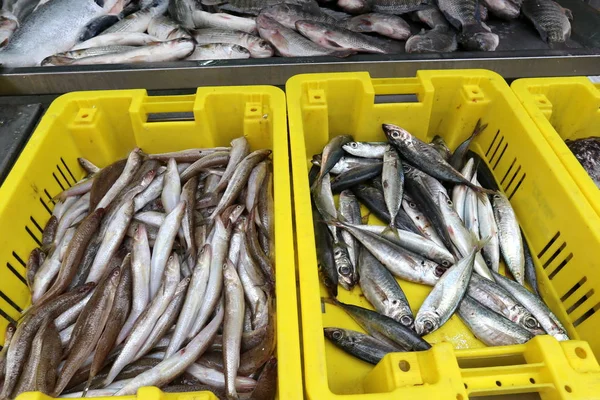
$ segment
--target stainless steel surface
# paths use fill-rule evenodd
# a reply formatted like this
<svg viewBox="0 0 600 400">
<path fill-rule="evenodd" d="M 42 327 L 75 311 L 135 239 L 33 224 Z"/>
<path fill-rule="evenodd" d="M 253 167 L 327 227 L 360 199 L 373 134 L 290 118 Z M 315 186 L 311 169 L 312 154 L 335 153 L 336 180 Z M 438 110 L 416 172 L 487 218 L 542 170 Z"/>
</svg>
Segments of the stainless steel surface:
<svg viewBox="0 0 600 400">
<path fill-rule="evenodd" d="M 494 70 L 508 79 L 523 77 L 549 76 L 600 75 L 600 13 L 582 0 L 558 0 L 561 5 L 572 10 L 574 16 L 571 39 L 565 44 L 550 47 L 540 39 L 532 25 L 522 19 L 509 22 L 494 20 L 488 22 L 491 27 L 501 38 L 498 50 L 490 53 L 473 53 L 463 52 L 427 55 L 406 54 L 384 55 L 358 55 L 343 59 L 329 57 L 256 59 L 207 62 L 184 61 L 167 63 L 69 67 L 46 67 L 11 69 L 0 69 L 0 95 L 19 95 L 56 94 L 79 90 L 145 88 L 152 90 L 175 89 L 187 89 L 200 86 L 260 84 L 283 85 L 293 75 L 305 73 L 367 71 L 374 77 L 412 76 L 420 69 L 442 69 L 481 68 Z M 420 26 L 413 25 L 417 32 Z"/>
</svg>

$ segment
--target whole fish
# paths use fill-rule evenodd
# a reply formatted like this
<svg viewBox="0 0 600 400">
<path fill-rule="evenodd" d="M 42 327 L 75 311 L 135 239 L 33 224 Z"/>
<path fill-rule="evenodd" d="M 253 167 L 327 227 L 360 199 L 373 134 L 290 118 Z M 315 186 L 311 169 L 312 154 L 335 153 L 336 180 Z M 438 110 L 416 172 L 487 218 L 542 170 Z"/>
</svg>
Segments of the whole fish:
<svg viewBox="0 0 600 400">
<path fill-rule="evenodd" d="M 235 44 L 213 43 L 215 44 L 196 45 L 194 52 L 185 59 L 188 60 L 195 60 L 199 61 L 204 60 L 239 59 L 246 59 L 251 57 L 250 51 L 243 47 Z"/>
<path fill-rule="evenodd" d="M 101 47 L 94 47 L 86 49 L 75 50 L 56 54 L 52 56 L 45 58 L 41 63 L 42 66 L 47 66 L 70 65 L 76 60 L 77 60 L 89 57 L 101 56 L 129 51 L 136 48 L 132 46 L 105 46 Z"/>
<path fill-rule="evenodd" d="M 395 221 L 398 213 L 402 205 L 402 200 L 404 188 L 404 173 L 402 163 L 400 157 L 394 148 L 389 146 L 384 155 L 382 173 L 382 181 L 384 197 L 389 213 L 391 217 L 391 221 Z M 390 226 L 394 226 L 392 222 Z"/>
<path fill-rule="evenodd" d="M 45 259 L 46 255 L 40 248 L 36 247 L 30 254 L 26 266 L 26 273 L 27 271 L 26 277 L 28 288 L 32 289 L 36 274 L 43 263 Z"/>
<path fill-rule="evenodd" d="M 16 330 L 16 324 L 10 321 L 6 328 L 4 342 L 2 349 L 0 352 L 0 377 L 4 378 L 4 376 L 6 369 L 6 357 L 9 346 L 13 336 Z"/>
<path fill-rule="evenodd" d="M 104 31 L 102 34 L 114 33 L 119 32 L 132 32 L 141 33 L 147 31 L 150 22 L 155 15 L 157 15 L 155 9 L 151 8 L 146 8 L 133 13 L 121 20 Z"/>
<path fill-rule="evenodd" d="M 353 168 L 336 176 L 331 181 L 331 189 L 333 193 L 338 193 L 343 190 L 351 188 L 359 184 L 375 178 L 381 175 L 382 163 L 369 163 L 369 164 Z"/>
<path fill-rule="evenodd" d="M 527 308 L 545 331 L 560 341 L 569 340 L 567 332 L 558 319 L 540 298 L 526 289 L 521 285 L 497 273 L 493 273 L 494 280 L 502 287 L 506 290 L 518 301 Z"/>
<path fill-rule="evenodd" d="M 281 3 L 281 0 L 228 0 L 224 1 L 218 0 L 202 0 L 203 5 L 208 5 L 224 3 L 219 6 L 220 10 L 231 11 L 236 13 L 256 15 L 265 7 Z M 309 11 L 318 11 L 318 4 L 313 0 L 287 0 L 286 3 L 290 4 L 299 5 Z"/>
<path fill-rule="evenodd" d="M 357 16 L 343 22 L 346 28 L 356 32 L 367 33 L 376 33 L 397 40 L 407 40 L 411 35 L 410 25 L 400 17 L 395 15 L 372 13 Z"/>
<path fill-rule="evenodd" d="M 475 186 L 459 172 L 449 165 L 437 151 L 427 144 L 421 141 L 404 129 L 395 125 L 387 124 L 383 124 L 383 129 L 390 142 L 399 152 L 405 159 L 419 168 L 424 172 L 438 179 L 458 184 L 463 184 L 479 192 L 483 189 Z"/>
<path fill-rule="evenodd" d="M 102 333 L 108 319 L 121 275 L 120 268 L 116 267 L 110 273 L 98 286 L 91 298 L 82 311 L 76 323 L 68 346 L 66 352 L 69 354 L 59 376 L 53 393 L 53 397 L 58 396 L 68 384 L 70 380 L 93 350 L 96 345 Z"/>
<path fill-rule="evenodd" d="M 324 335 L 329 341 L 347 353 L 368 363 L 375 365 L 387 354 L 398 350 L 371 336 L 362 333 L 347 329 L 337 328 L 324 328 Z"/>
<path fill-rule="evenodd" d="M 268 58 L 273 56 L 274 51 L 270 44 L 265 40 L 242 31 L 227 30 L 213 28 L 195 29 L 193 37 L 198 45 L 219 43 L 228 44 L 234 44 L 245 48 L 249 51 L 252 58 Z"/>
<path fill-rule="evenodd" d="M 476 193 L 468 188 L 466 195 L 464 209 L 464 217 L 465 227 L 470 231 L 474 238 L 479 239 L 480 237 L 479 232 L 480 228 L 479 226 L 478 203 L 478 198 Z M 471 180 L 474 185 L 477 185 L 477 172 L 475 171 Z M 480 197 L 487 197 L 484 195 Z"/>
<path fill-rule="evenodd" d="M 449 268 L 439 280 L 422 304 L 415 318 L 415 330 L 420 335 L 426 335 L 440 328 L 452 316 L 459 305 L 467 290 L 473 269 L 475 255 L 479 249 L 476 247 L 471 250 L 469 255 L 459 260 L 456 264 Z"/>
<path fill-rule="evenodd" d="M 296 30 L 315 43 L 326 48 L 336 51 L 344 50 L 354 52 L 358 52 L 384 54 L 391 54 L 400 52 L 401 48 L 398 44 L 352 31 L 335 25 L 321 22 L 309 21 L 296 21 Z"/>
<path fill-rule="evenodd" d="M 23 67 L 39 65 L 43 59 L 54 54 L 67 51 L 75 45 L 83 28 L 94 18 L 108 13 L 118 0 L 97 1 L 93 0 L 53 0 L 42 6 L 28 18 L 24 20 L 21 26 L 15 31 L 10 40 L 0 53 L 0 64 L 6 67 Z"/>
<path fill-rule="evenodd" d="M 343 50 L 333 50 L 322 46 L 304 37 L 293 30 L 285 27 L 276 21 L 263 15 L 259 15 L 256 22 L 260 36 L 271 44 L 281 56 L 290 57 L 325 56 L 332 56 L 345 57 L 351 54 L 353 51 Z"/>
<path fill-rule="evenodd" d="M 523 231 L 521 230 L 522 241 L 523 245 L 524 253 L 525 265 L 524 270 L 525 276 L 525 280 L 531 287 L 534 293 L 540 296 L 536 269 L 534 263 L 530 248 L 524 235 Z"/>
<path fill-rule="evenodd" d="M 468 296 L 465 296 L 458 308 L 458 314 L 462 320 L 479 340 L 488 346 L 502 346 L 526 343 L 534 336 L 525 329 L 483 306 Z"/>
<path fill-rule="evenodd" d="M 303 6 L 292 4 L 282 3 L 263 8 L 258 15 L 263 15 L 278 22 L 285 27 L 291 29 L 296 29 L 296 22 L 301 21 L 308 21 L 321 22 L 336 25 L 338 20 L 324 13 L 319 10 L 318 12 L 307 10 Z"/>
<path fill-rule="evenodd" d="M 429 26 L 429 28 L 434 29 L 439 26 L 448 27 L 449 23 L 448 22 L 440 10 L 436 5 L 430 5 L 414 12 L 413 17 L 417 20 Z"/>
<path fill-rule="evenodd" d="M 117 32 L 113 33 L 106 33 L 89 39 L 74 46 L 71 50 L 72 51 L 96 47 L 113 46 L 141 46 L 160 41 L 159 39 L 150 35 L 144 33 L 130 32 Z"/>
<path fill-rule="evenodd" d="M 316 209 L 313 209 L 313 221 L 317 259 L 317 265 L 321 279 L 331 295 L 335 297 L 337 296 L 338 288 L 338 275 L 333 254 L 333 239 L 329 230 L 326 224 L 322 219 Z"/>
<path fill-rule="evenodd" d="M 360 276 L 359 283 L 362 291 L 366 298 L 378 312 L 395 320 L 408 327 L 412 327 L 414 320 L 412 311 L 407 299 L 399 284 L 392 275 L 370 252 L 361 247 L 359 262 L 359 270 Z"/>
<path fill-rule="evenodd" d="M 150 43 L 150 44 L 122 52 L 82 58 L 72 62 L 71 65 L 109 64 L 144 62 L 152 62 L 171 61 L 183 59 L 191 55 L 195 48 L 193 41 L 186 38 L 180 38 L 164 42 Z"/>
<path fill-rule="evenodd" d="M 518 221 L 508 198 L 502 192 L 498 192 L 492 196 L 492 203 L 497 226 L 501 252 L 508 268 L 515 278 L 520 284 L 524 283 L 524 274 L 525 262 L 522 238 Z"/>
<path fill-rule="evenodd" d="M 93 19 L 84 27 L 79 36 L 78 41 L 82 42 L 94 37 L 100 34 L 107 29 L 115 24 L 120 21 L 120 16 L 112 14 L 107 15 L 102 15 Z"/>
<path fill-rule="evenodd" d="M 408 351 L 420 351 L 430 349 L 431 345 L 421 338 L 413 331 L 400 323 L 388 317 L 367 309 L 358 306 L 342 303 L 336 300 L 332 300 L 332 303 L 340 307 L 347 313 L 364 329 L 370 334 L 376 338 L 382 340 L 386 343 L 391 343 L 392 346 Z"/>
<path fill-rule="evenodd" d="M 484 306 L 526 329 L 535 335 L 545 333 L 533 315 L 511 295 L 504 289 L 496 283 L 487 279 L 483 279 L 476 274 L 473 274 L 467 292 L 468 296 L 480 303 Z"/>
<path fill-rule="evenodd" d="M 352 141 L 342 145 L 343 150 L 350 154 L 358 157 L 373 158 L 383 159 L 384 154 L 386 150 L 388 144 L 384 142 L 358 142 Z"/>
<path fill-rule="evenodd" d="M 225 378 L 224 373 L 216 369 L 206 367 L 196 363 L 194 363 L 185 370 L 184 379 L 188 379 L 185 375 L 189 375 L 196 379 L 201 383 L 212 387 L 216 389 L 225 389 Z M 239 376 L 235 377 L 235 387 L 236 391 L 243 393 L 251 392 L 257 386 L 257 381 L 251 378 Z"/>
<path fill-rule="evenodd" d="M 570 10 L 563 8 L 557 3 L 551 0 L 524 0 L 522 7 L 522 11 L 526 18 L 532 22 L 543 40 L 549 43 L 562 43 L 569 39 L 571 34 L 571 25 L 569 20 L 573 20 L 573 16 Z"/>
<path fill-rule="evenodd" d="M 234 398 L 238 397 L 235 386 L 235 381 L 240 363 L 240 352 L 243 327 L 243 319 L 245 307 L 244 294 L 244 290 L 242 284 L 234 266 L 231 262 L 227 262 L 223 267 L 225 308 L 226 312 L 223 324 L 223 354 L 225 370 L 225 383 L 228 396 Z"/>
<path fill-rule="evenodd" d="M 183 29 L 174 21 L 168 17 L 163 15 L 157 15 L 152 18 L 147 28 L 148 34 L 157 38 L 162 41 L 170 40 L 180 38 L 191 38 L 190 33 Z"/>
<path fill-rule="evenodd" d="M 498 229 L 494 215 L 494 211 L 488 196 L 484 196 L 477 199 L 477 209 L 479 225 L 479 231 L 481 238 L 489 237 L 490 239 L 483 249 L 483 256 L 490 269 L 496 272 L 500 271 L 499 270 L 500 251 L 499 242 Z"/>
<path fill-rule="evenodd" d="M 192 16 L 192 20 L 195 28 L 210 28 L 225 29 L 241 31 L 252 34 L 256 33 L 256 21 L 252 18 L 240 17 L 225 13 L 211 13 L 200 10 L 194 10 Z"/>
<path fill-rule="evenodd" d="M 438 0 L 438 6 L 448 21 L 457 29 L 461 30 L 458 39 L 459 43 L 468 50 L 494 51 L 499 43 L 499 38 L 497 34 L 492 33 L 488 27 L 481 22 L 481 15 L 478 1 L 474 0 Z"/>
<path fill-rule="evenodd" d="M 333 222 L 340 227 L 348 231 L 389 270 L 393 274 L 398 277 L 408 281 L 426 284 L 433 286 L 444 271 L 439 271 L 437 264 L 423 258 L 407 250 L 403 249 L 386 239 L 364 231 L 343 222 Z"/>
</svg>

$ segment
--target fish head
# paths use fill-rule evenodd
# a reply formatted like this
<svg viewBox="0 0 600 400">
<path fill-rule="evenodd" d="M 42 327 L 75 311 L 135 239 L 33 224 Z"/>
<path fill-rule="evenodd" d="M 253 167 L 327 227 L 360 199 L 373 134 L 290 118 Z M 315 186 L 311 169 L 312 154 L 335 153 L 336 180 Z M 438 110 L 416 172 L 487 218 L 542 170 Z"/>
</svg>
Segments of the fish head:
<svg viewBox="0 0 600 400">
<path fill-rule="evenodd" d="M 386 314 L 403 325 L 407 327 L 412 329 L 414 324 L 414 318 L 411 312 L 407 312 L 406 305 L 403 305 L 401 301 L 397 299 L 391 299 L 387 304 L 387 309 Z"/>
<path fill-rule="evenodd" d="M 440 316 L 434 311 L 427 311 L 423 312 L 419 311 L 415 320 L 415 329 L 417 333 L 421 336 L 427 335 L 427 334 L 432 332 L 439 328 Z"/>
<path fill-rule="evenodd" d="M 273 48 L 266 40 L 259 39 L 249 44 L 249 49 L 251 53 L 256 57 L 267 58 L 273 56 L 274 52 Z M 277 31 L 274 32 L 277 34 Z"/>
<path fill-rule="evenodd" d="M 356 284 L 357 280 L 354 269 L 350 260 L 349 254 L 346 248 L 341 244 L 339 243 L 335 245 L 333 252 L 334 254 L 334 259 L 336 267 L 340 280 L 339 282 L 345 289 L 350 290 Z"/>
<path fill-rule="evenodd" d="M 340 343 L 340 342 L 344 341 L 346 335 L 345 334 L 344 330 L 339 328 L 326 327 L 325 329 L 324 327 L 324 336 L 330 340 L 336 343 Z"/>
<path fill-rule="evenodd" d="M 412 142 L 412 135 L 406 130 L 396 125 L 390 124 L 382 124 L 382 127 L 386 136 L 391 143 L 403 143 L 408 144 Z"/>
<path fill-rule="evenodd" d="M 438 193 L 438 204 L 442 212 L 446 210 L 453 210 L 453 203 L 448 196 L 448 195 L 441 191 L 439 192 Z"/>
</svg>

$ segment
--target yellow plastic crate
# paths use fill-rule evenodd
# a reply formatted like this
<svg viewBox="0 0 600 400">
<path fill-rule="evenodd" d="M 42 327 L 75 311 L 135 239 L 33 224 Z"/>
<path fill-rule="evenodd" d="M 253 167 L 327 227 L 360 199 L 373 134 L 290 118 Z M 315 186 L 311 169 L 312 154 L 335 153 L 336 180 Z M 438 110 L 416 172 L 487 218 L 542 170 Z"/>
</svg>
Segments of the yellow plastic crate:
<svg viewBox="0 0 600 400">
<path fill-rule="evenodd" d="M 594 84 L 586 77 L 567 77 L 563 78 L 543 78 L 521 79 L 514 81 L 511 87 L 539 129 L 542 135 L 551 146 L 591 205 L 600 216 L 600 191 L 564 142 L 568 139 L 573 140 L 595 136 L 600 136 L 600 83 Z"/>
<path fill-rule="evenodd" d="M 137 145 L 148 153 L 173 151 L 196 147 L 227 146 L 233 138 L 245 135 L 253 149 L 268 148 L 273 149 L 275 217 L 277 321 L 279 384 L 279 399 L 303 399 L 296 293 L 288 148 L 286 125 L 286 109 L 284 93 L 273 86 L 199 88 L 195 95 L 173 96 L 149 96 L 145 90 L 78 92 L 64 95 L 52 103 L 0 190 L 0 308 L 0 330 L 2 336 L 9 320 L 17 319 L 30 302 L 30 295 L 25 283 L 25 263 L 31 250 L 40 243 L 42 228 L 50 217 L 53 205 L 51 198 L 84 176 L 84 172 L 78 164 L 77 157 L 84 157 L 103 167 L 125 156 Z M 206 400 L 216 398 L 210 393 L 165 394 L 155 388 L 142 388 L 137 397 L 146 400 L 184 398 Z M 149 114 L 156 118 L 189 117 L 186 121 L 149 122 Z M 37 400 L 46 397 L 38 393 L 27 393 L 21 399 Z"/>
<path fill-rule="evenodd" d="M 593 354 L 600 355 L 600 316 L 599 309 L 600 261 L 596 251 L 600 240 L 600 222 L 547 143 L 535 133 L 537 129 L 503 79 L 495 73 L 481 70 L 420 71 L 415 78 L 373 79 L 366 73 L 315 74 L 294 76 L 286 84 L 292 165 L 297 249 L 300 289 L 305 389 L 310 400 L 340 399 L 375 400 L 397 398 L 405 400 L 442 399 L 466 400 L 470 396 L 478 396 L 538 392 L 542 399 L 600 399 L 600 368 Z M 473 143 L 472 149 L 484 159 L 511 200 L 534 255 L 543 297 L 567 328 L 574 340 L 560 343 L 548 336 L 537 337 L 524 345 L 488 348 L 478 341 L 456 316 L 427 338 L 434 345 L 431 351 L 389 354 L 375 367 L 347 355 L 324 339 L 322 327 L 333 326 L 361 330 L 340 308 L 321 302 L 328 295 L 318 277 L 308 178 L 309 161 L 334 135 L 351 134 L 357 141 L 385 141 L 381 123 L 398 124 L 423 140 L 430 141 L 435 134 L 441 135 L 453 150 L 468 137 L 479 118 L 490 126 Z M 400 281 L 414 311 L 418 309 L 431 288 L 426 286 Z M 352 292 L 340 289 L 338 297 L 341 301 L 370 307 L 357 286 Z M 400 98 L 393 95 L 416 95 L 416 102 L 392 103 Z"/>
</svg>

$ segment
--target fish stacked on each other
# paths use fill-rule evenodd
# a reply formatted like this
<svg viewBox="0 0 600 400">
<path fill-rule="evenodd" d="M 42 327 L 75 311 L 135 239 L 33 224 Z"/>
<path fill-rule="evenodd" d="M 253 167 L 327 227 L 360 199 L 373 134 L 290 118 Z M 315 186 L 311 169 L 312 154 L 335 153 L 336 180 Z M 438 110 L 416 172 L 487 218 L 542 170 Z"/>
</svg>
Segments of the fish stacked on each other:
<svg viewBox="0 0 600 400">
<path fill-rule="evenodd" d="M 316 249 L 320 276 L 330 295 L 325 301 L 342 307 L 367 334 L 335 327 L 325 327 L 325 336 L 345 351 L 367 362 L 375 364 L 387 353 L 397 351 L 418 351 L 430 348 L 426 335 L 439 329 L 456 313 L 477 339 L 490 346 L 525 343 L 535 335 L 550 334 L 560 341 L 569 339 L 565 329 L 539 296 L 535 269 L 531 255 L 510 202 L 497 186 L 492 174 L 478 156 L 468 150 L 471 143 L 486 127 L 478 122 L 471 136 L 452 153 L 439 135 L 428 145 L 400 127 L 387 124 L 382 125 L 388 142 L 355 142 L 350 135 L 335 136 L 313 160 L 310 176 Z M 429 286 L 431 290 L 415 315 L 402 289 L 402 280 Z M 375 311 L 337 301 L 338 285 L 351 291 L 357 284 Z M 365 225 L 360 205 L 388 226 Z M 501 274 L 501 259 L 504 260 L 506 275 Z"/>
<path fill-rule="evenodd" d="M 4 0 L 0 15 L 0 64 L 11 67 L 46 65 L 73 65 L 198 60 L 261 58 L 277 55 L 293 57 L 312 56 L 334 56 L 343 57 L 356 53 L 394 54 L 406 51 L 410 53 L 451 52 L 458 49 L 492 51 L 499 45 L 499 37 L 485 23 L 488 12 L 496 18 L 507 20 L 518 18 L 522 11 L 538 30 L 542 39 L 550 43 L 566 41 L 570 37 L 572 15 L 552 0 L 486 0 L 482 5 L 476 0 L 437 0 L 434 4 L 424 0 L 340 0 L 336 2 L 308 0 L 128 0 Z M 411 18 L 430 29 L 415 32 L 404 18 Z"/>
<path fill-rule="evenodd" d="M 274 397 L 277 381 L 277 362 L 273 355 L 275 346 L 273 181 L 270 150 L 251 151 L 246 138 L 232 140 L 231 147 L 192 149 L 171 153 L 146 155 L 136 148 L 127 157 L 101 169 L 84 159 L 79 161 L 89 174 L 85 179 L 61 193 L 43 235 L 42 246 L 33 250 L 27 264 L 27 280 L 31 289 L 32 304 L 15 325 L 10 325 L 1 355 L 2 398 L 13 398 L 25 391 L 39 391 L 55 397 L 105 396 L 134 394 L 141 386 L 156 386 L 174 392 L 211 390 L 220 398 L 238 398 L 238 393 L 252 399 L 269 399 Z"/>
</svg>

